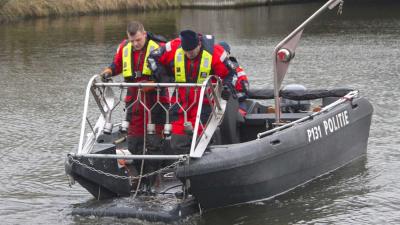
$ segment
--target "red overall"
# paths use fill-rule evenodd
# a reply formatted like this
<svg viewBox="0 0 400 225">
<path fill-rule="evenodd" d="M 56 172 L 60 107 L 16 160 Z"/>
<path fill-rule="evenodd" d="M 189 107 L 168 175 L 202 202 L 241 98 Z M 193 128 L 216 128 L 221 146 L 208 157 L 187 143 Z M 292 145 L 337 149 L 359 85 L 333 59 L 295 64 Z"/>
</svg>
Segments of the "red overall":
<svg viewBox="0 0 400 225">
<path fill-rule="evenodd" d="M 195 92 L 195 88 L 179 88 L 178 99 L 177 99 L 175 94 L 171 99 L 172 109 L 173 114 L 175 112 L 175 117 L 172 123 L 173 127 L 171 133 L 181 135 L 185 134 L 184 127 L 184 112 L 173 103 L 179 102 L 186 110 L 188 106 L 194 103 L 193 107 L 188 112 L 187 121 L 192 123 L 194 129 L 200 92 L 200 87 L 198 90 L 196 96 Z M 215 45 L 212 54 L 211 70 L 210 74 L 219 76 L 222 80 L 230 73 L 224 62 L 226 54 L 222 46 Z M 174 63 L 174 59 L 176 51 L 181 45 L 181 40 L 178 38 L 168 42 L 165 46 L 165 51 L 157 61 L 162 65 L 173 75 L 175 70 Z M 191 60 L 184 56 L 186 71 L 186 83 L 197 83 L 198 72 L 202 54 L 201 50 L 197 57 Z M 204 123 L 207 118 L 202 118 Z M 201 133 L 202 129 L 200 128 L 198 132 Z M 203 103 L 207 105 L 207 100 Z M 203 107 L 203 111 L 208 109 Z"/>
<path fill-rule="evenodd" d="M 235 85 L 235 90 L 239 93 L 245 92 L 245 90 L 243 86 L 246 82 L 248 85 L 248 78 L 245 72 L 242 67 L 238 66 L 237 65 L 236 71 L 237 75 L 237 79 Z"/>
<path fill-rule="evenodd" d="M 138 87 L 129 87 L 125 99 L 126 104 L 128 107 L 131 103 L 135 102 L 132 107 L 128 109 L 127 115 L 127 119 L 130 123 L 128 131 L 128 136 L 138 137 L 144 135 L 144 127 L 147 123 L 149 118 L 149 114 L 146 114 L 147 119 L 145 124 L 144 119 L 144 108 L 141 104 L 138 98 Z M 113 63 L 110 66 L 113 72 L 112 75 L 117 75 L 122 72 L 123 64 L 123 49 L 126 44 L 128 44 L 128 40 L 123 40 L 120 44 L 114 57 Z M 146 44 L 141 50 L 132 50 L 132 71 L 142 71 L 146 53 L 147 45 L 147 41 Z M 148 108 L 152 107 L 156 100 L 156 92 L 154 91 L 151 93 L 146 93 L 146 99 L 142 96 L 140 100 L 145 103 Z M 142 77 L 134 77 L 134 75 L 130 78 L 125 80 L 126 82 L 133 83 L 146 82 L 151 80 L 151 76 L 145 75 L 140 76 Z M 165 92 L 159 100 L 163 103 L 168 103 L 168 96 Z M 152 123 L 159 123 L 157 116 L 153 115 L 152 118 Z M 158 125 L 157 129 L 159 133 L 162 128 L 162 125 Z M 159 43 L 161 47 L 164 43 Z"/>
</svg>

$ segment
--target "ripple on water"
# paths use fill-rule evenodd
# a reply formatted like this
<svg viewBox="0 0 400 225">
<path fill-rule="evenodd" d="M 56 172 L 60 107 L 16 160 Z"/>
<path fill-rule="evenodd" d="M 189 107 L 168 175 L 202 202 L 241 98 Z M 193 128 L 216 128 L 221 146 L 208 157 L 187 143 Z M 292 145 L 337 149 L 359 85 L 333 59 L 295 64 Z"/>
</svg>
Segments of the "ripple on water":
<svg viewBox="0 0 400 225">
<path fill-rule="evenodd" d="M 194 27 L 205 33 L 214 33 L 218 40 L 224 39 L 231 44 L 232 51 L 250 76 L 251 87 L 272 87 L 272 52 L 275 44 L 319 4 L 307 5 L 301 4 L 282 6 L 245 8 L 240 10 L 240 17 L 237 10 L 208 11 L 194 10 L 167 13 L 122 15 L 45 20 L 0 26 L 0 123 L 0 216 L 3 224 L 141 224 L 146 222 L 130 219 L 73 217 L 69 215 L 74 205 L 91 201 L 92 197 L 81 186 L 68 187 L 64 169 L 65 155 L 77 144 L 83 97 L 86 82 L 92 74 L 99 72 L 109 62 L 119 40 L 123 38 L 126 21 L 139 18 L 147 21 L 146 26 L 159 29 L 170 37 L 174 36 L 181 27 Z M 377 4 L 372 7 L 365 4 L 354 6 L 346 2 L 344 14 L 340 18 L 325 17 L 306 29 L 284 83 L 300 83 L 312 88 L 352 87 L 357 89 L 373 103 L 374 111 L 366 160 L 361 160 L 277 198 L 259 203 L 214 210 L 200 216 L 193 216 L 181 223 L 186 224 L 386 224 L 400 221 L 399 198 L 400 144 L 398 124 L 400 124 L 400 66 L 396 61 L 400 56 L 400 39 L 398 5 Z M 179 16 L 189 14 L 193 18 L 202 18 L 203 23 L 197 23 L 196 19 L 184 21 Z"/>
</svg>

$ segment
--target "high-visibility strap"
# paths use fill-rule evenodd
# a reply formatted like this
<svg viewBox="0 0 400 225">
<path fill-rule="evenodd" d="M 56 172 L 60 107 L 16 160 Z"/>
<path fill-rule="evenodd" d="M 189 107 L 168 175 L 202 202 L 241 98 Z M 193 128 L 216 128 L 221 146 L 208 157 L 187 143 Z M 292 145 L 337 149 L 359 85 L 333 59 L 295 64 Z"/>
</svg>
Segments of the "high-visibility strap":
<svg viewBox="0 0 400 225">
<path fill-rule="evenodd" d="M 168 52 L 172 50 L 171 46 L 171 42 L 167 42 L 165 46 L 166 48 L 167 53 Z"/>
<path fill-rule="evenodd" d="M 184 55 L 184 51 L 181 47 L 179 48 L 178 48 L 175 54 L 174 61 L 175 82 L 180 83 L 186 83 L 186 71 Z M 201 60 L 200 62 L 198 74 L 197 79 L 197 83 L 202 83 L 210 74 L 211 70 L 212 54 L 205 50 L 202 50 Z"/>
<path fill-rule="evenodd" d="M 184 55 L 184 51 L 181 47 L 177 49 L 177 50 L 174 57 L 174 66 L 175 78 L 175 82 L 180 83 L 185 83 L 186 81 L 185 64 Z"/>
<path fill-rule="evenodd" d="M 132 44 L 133 43 L 129 42 L 125 45 L 123 49 L 123 55 L 122 59 L 123 63 L 123 76 L 124 78 L 128 78 L 132 77 L 133 73 L 132 66 Z M 144 62 L 142 70 L 142 75 L 145 75 L 150 76 L 152 73 L 148 65 L 147 59 L 149 55 L 151 52 L 159 47 L 159 44 L 152 40 L 149 40 L 147 46 Z M 139 63 L 141 62 L 136 62 Z"/>
<path fill-rule="evenodd" d="M 132 76 L 132 44 L 131 42 L 127 42 L 129 43 L 125 45 L 123 49 L 123 55 L 122 59 L 123 65 L 123 76 L 124 78 L 128 78 Z"/>
<path fill-rule="evenodd" d="M 224 50 L 223 54 L 221 55 L 220 60 L 222 62 L 224 62 L 227 56 L 227 52 Z"/>
<path fill-rule="evenodd" d="M 148 62 L 147 59 L 150 53 L 154 50 L 158 48 L 159 48 L 159 44 L 152 40 L 149 40 L 148 45 L 146 51 L 145 60 L 143 65 L 142 74 L 145 75 L 149 76 L 153 73 L 152 72 L 148 66 Z"/>
<path fill-rule="evenodd" d="M 201 59 L 199 71 L 197 81 L 197 83 L 203 83 L 210 74 L 211 70 L 211 66 L 212 56 L 210 53 L 205 50 L 203 50 Z"/>
</svg>

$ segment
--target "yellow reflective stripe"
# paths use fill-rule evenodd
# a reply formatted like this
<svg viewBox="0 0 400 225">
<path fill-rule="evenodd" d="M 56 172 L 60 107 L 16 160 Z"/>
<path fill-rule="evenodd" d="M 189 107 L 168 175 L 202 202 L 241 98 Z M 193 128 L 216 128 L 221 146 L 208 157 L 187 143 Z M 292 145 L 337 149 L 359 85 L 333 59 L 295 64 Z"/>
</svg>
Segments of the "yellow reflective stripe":
<svg viewBox="0 0 400 225">
<path fill-rule="evenodd" d="M 210 74 L 211 70 L 212 55 L 207 51 L 205 50 L 203 50 L 201 59 L 199 72 L 198 74 L 197 83 L 203 83 Z"/>
<path fill-rule="evenodd" d="M 133 73 L 132 68 L 132 44 L 130 41 L 123 49 L 123 56 L 122 60 L 123 62 L 123 76 L 124 78 L 128 78 L 132 77 Z M 147 59 L 151 51 L 156 50 L 159 46 L 159 44 L 158 44 L 152 40 L 149 40 L 147 47 L 142 71 L 142 75 L 145 75 L 149 76 L 152 74 L 150 68 L 149 70 Z"/>
<path fill-rule="evenodd" d="M 123 63 L 123 76 L 124 78 L 128 78 L 132 76 L 133 72 L 132 74 L 132 45 L 130 41 L 128 44 L 124 46 L 123 51 L 122 61 Z"/>
<path fill-rule="evenodd" d="M 159 44 L 158 44 L 152 40 L 149 40 L 144 61 L 142 72 L 143 75 L 148 75 L 149 77 L 152 73 L 152 72 L 148 66 L 148 62 L 147 59 L 150 53 L 154 50 L 158 48 L 159 48 Z"/>
<path fill-rule="evenodd" d="M 184 51 L 182 48 L 178 48 L 175 54 L 174 58 L 174 62 L 175 82 L 180 83 L 185 83 L 186 81 L 186 73 L 184 55 Z M 212 56 L 208 51 L 204 50 L 203 49 L 202 53 L 199 71 L 197 81 L 197 83 L 203 83 L 206 78 L 210 75 L 211 69 Z"/>
<path fill-rule="evenodd" d="M 165 46 L 166 48 L 167 53 L 168 52 L 172 50 L 171 46 L 171 42 L 167 42 Z"/>
<path fill-rule="evenodd" d="M 180 83 L 185 83 L 186 81 L 185 67 L 184 56 L 184 51 L 182 48 L 178 48 L 176 51 L 174 58 L 174 66 L 175 78 L 175 82 Z"/>
<path fill-rule="evenodd" d="M 227 52 L 224 50 L 223 54 L 221 55 L 220 60 L 221 62 L 225 62 L 223 61 L 225 60 L 227 56 Z"/>
</svg>

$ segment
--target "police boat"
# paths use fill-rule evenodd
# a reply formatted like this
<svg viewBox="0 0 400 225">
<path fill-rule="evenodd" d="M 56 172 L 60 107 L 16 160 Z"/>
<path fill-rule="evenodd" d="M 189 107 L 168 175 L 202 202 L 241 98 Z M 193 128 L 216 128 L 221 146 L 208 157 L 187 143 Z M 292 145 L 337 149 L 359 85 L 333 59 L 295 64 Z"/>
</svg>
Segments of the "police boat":
<svg viewBox="0 0 400 225">
<path fill-rule="evenodd" d="M 71 183 L 77 182 L 86 189 L 98 200 L 78 205 L 73 209 L 73 214 L 84 215 L 130 217 L 153 221 L 172 221 L 200 211 L 263 200 L 282 194 L 358 159 L 365 156 L 367 147 L 373 108 L 368 100 L 360 96 L 358 91 L 346 88 L 320 89 L 308 89 L 298 84 L 282 86 L 283 80 L 305 26 L 323 12 L 342 5 L 342 0 L 330 0 L 278 44 L 274 51 L 274 89 L 253 90 L 242 107 L 232 94 L 228 100 L 221 99 L 222 81 L 212 75 L 201 84 L 163 83 L 144 83 L 102 82 L 97 75 L 92 77 L 87 86 L 79 144 L 76 150 L 67 155 L 65 169 Z M 165 144 L 163 154 L 151 154 L 144 145 L 142 154 L 132 155 L 127 149 L 125 112 L 134 104 L 142 104 L 147 123 L 143 139 L 154 133 L 152 110 L 159 108 L 166 118 L 162 134 Z M 192 129 L 192 142 L 187 154 L 175 155 L 168 154 L 168 143 L 171 131 L 171 108 L 177 107 L 186 115 L 193 105 L 197 105 L 196 122 Z M 192 104 L 181 104 L 177 101 L 171 101 L 168 106 L 159 102 L 160 91 L 166 88 L 172 97 L 179 88 L 193 88 L 198 96 Z M 126 88 L 136 87 L 138 92 L 134 103 L 127 105 L 122 102 Z M 147 92 L 143 89 L 152 87 L 157 100 L 150 106 L 144 102 Z M 204 101 L 211 107 L 207 121 L 202 123 L 201 120 Z M 153 162 L 159 162 L 158 167 L 150 171 L 142 169 Z M 96 109 L 100 109 L 100 117 Z"/>
</svg>

